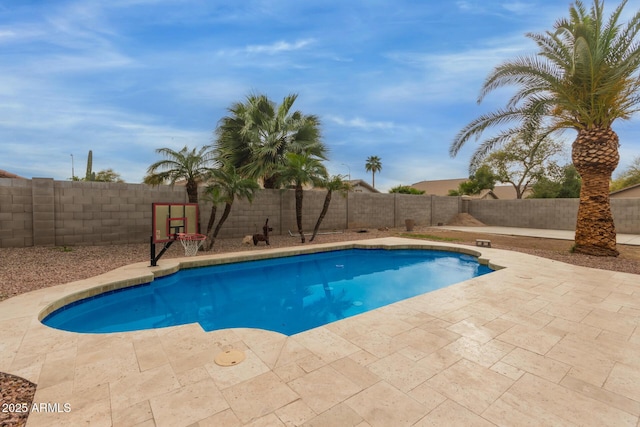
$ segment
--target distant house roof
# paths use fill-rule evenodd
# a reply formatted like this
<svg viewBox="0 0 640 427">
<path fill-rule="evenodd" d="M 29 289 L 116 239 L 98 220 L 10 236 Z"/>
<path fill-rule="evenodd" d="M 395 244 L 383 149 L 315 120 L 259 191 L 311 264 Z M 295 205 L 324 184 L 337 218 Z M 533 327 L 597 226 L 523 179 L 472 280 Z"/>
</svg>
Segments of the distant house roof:
<svg viewBox="0 0 640 427">
<path fill-rule="evenodd" d="M 359 187 L 364 189 L 371 193 L 380 193 L 380 191 L 376 189 L 369 184 L 363 180 L 359 179 L 353 179 L 355 180 L 350 180 L 349 183 L 354 191 L 358 192 Z"/>
<path fill-rule="evenodd" d="M 515 188 L 511 184 L 507 185 L 496 185 L 493 190 L 493 193 L 500 199 L 517 199 L 517 194 Z M 521 198 L 525 198 L 531 194 L 533 190 L 529 189 L 525 190 Z"/>
<path fill-rule="evenodd" d="M 461 178 L 457 179 L 434 180 L 426 181 L 421 181 L 410 186 L 414 188 L 425 192 L 426 195 L 447 196 L 450 190 L 457 190 L 460 184 L 468 180 L 468 178 Z"/>
<path fill-rule="evenodd" d="M 640 184 L 636 184 L 631 186 L 609 193 L 611 198 L 640 198 Z"/>
<path fill-rule="evenodd" d="M 480 199 L 484 200 L 489 199 L 499 199 L 499 198 L 492 189 L 482 189 L 480 193 L 473 195 L 463 196 L 461 197 L 466 197 L 474 199 Z"/>
<path fill-rule="evenodd" d="M 22 177 L 4 170 L 0 170 L 0 178 L 13 178 L 26 179 Z"/>
<path fill-rule="evenodd" d="M 411 185 L 411 187 L 424 191 L 426 195 L 448 196 L 450 190 L 457 190 L 460 184 L 468 180 L 468 178 L 460 178 L 456 179 L 435 180 L 427 181 L 421 181 Z M 482 199 L 492 198 L 497 199 L 516 199 L 517 195 L 515 189 L 512 185 L 496 185 L 493 190 L 483 190 L 477 195 L 470 196 L 471 198 Z M 524 195 L 530 194 L 528 190 Z"/>
</svg>

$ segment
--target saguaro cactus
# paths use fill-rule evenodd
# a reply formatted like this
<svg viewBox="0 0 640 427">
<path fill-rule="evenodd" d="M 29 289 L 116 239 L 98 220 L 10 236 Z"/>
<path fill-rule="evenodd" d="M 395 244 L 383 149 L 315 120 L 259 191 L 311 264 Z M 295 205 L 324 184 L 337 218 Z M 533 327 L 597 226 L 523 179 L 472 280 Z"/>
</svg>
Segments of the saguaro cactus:
<svg viewBox="0 0 640 427">
<path fill-rule="evenodd" d="M 92 170 L 92 150 L 89 150 L 87 161 L 87 167 L 86 172 L 85 181 L 94 181 L 95 179 L 95 174 Z"/>
</svg>

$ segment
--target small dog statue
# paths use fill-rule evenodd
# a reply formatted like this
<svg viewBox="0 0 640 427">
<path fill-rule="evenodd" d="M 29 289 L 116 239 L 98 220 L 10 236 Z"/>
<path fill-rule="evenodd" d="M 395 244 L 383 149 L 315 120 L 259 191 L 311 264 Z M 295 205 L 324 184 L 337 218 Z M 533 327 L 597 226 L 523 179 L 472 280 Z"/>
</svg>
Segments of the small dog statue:
<svg viewBox="0 0 640 427">
<path fill-rule="evenodd" d="M 252 235 L 254 246 L 257 246 L 258 242 L 262 241 L 266 242 L 266 245 L 270 245 L 269 240 L 269 232 L 274 230 L 270 227 L 268 225 L 268 218 L 267 218 L 264 226 L 263 227 L 263 234 L 253 234 L 253 237 Z"/>
</svg>

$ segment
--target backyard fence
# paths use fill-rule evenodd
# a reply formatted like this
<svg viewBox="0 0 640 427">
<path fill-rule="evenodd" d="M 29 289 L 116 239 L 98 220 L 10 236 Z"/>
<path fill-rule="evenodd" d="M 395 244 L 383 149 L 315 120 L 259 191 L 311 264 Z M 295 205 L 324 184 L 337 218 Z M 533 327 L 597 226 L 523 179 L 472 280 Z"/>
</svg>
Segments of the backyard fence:
<svg viewBox="0 0 640 427">
<path fill-rule="evenodd" d="M 183 203 L 187 201 L 185 187 L 149 186 L 141 184 L 58 181 L 49 178 L 19 179 L 1 178 L 0 183 L 0 248 L 39 246 L 57 246 L 147 243 L 151 234 L 152 202 Z M 574 229 L 578 204 L 578 199 L 472 200 L 464 200 L 459 197 L 393 194 L 349 193 L 346 197 L 334 192 L 329 210 L 321 226 L 322 231 L 366 228 L 403 227 L 406 219 L 413 219 L 416 225 L 433 226 L 445 224 L 458 213 L 466 212 L 488 225 L 557 229 Z M 288 234 L 289 230 L 296 233 L 295 199 L 293 190 L 260 190 L 252 203 L 242 200 L 236 201 L 218 237 L 239 237 L 260 232 L 267 217 L 274 234 Z M 640 234 L 640 199 L 611 199 L 617 232 Z M 303 229 L 308 232 L 312 231 L 323 205 L 326 191 L 312 191 L 304 192 L 303 207 Z M 206 227 L 211 211 L 211 204 L 203 201 L 202 193 L 199 204 L 201 231 Z M 218 205 L 218 217 L 224 207 Z"/>
</svg>

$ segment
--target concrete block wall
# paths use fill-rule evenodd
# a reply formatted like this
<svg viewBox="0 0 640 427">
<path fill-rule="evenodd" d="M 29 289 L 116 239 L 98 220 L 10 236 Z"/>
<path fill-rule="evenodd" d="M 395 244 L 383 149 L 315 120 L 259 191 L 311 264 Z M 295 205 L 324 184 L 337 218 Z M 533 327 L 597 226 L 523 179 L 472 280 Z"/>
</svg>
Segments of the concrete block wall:
<svg viewBox="0 0 640 427">
<path fill-rule="evenodd" d="M 123 243 L 140 243 L 148 241 L 151 231 L 151 203 L 156 202 L 186 202 L 185 188 L 157 187 L 153 188 L 142 184 L 57 181 L 47 178 L 35 178 L 31 180 L 17 179 L 0 179 L 0 247 L 56 246 L 75 245 L 93 245 Z"/>
<path fill-rule="evenodd" d="M 54 207 L 56 222 L 56 234 L 55 245 L 93 245 L 115 243 L 139 243 L 148 241 L 151 231 L 151 220 L 152 216 L 151 203 L 156 202 L 170 202 L 181 203 L 186 202 L 185 188 L 173 188 L 165 186 L 151 187 L 141 184 L 58 181 L 56 185 L 56 202 Z"/>
<path fill-rule="evenodd" d="M 611 199 L 611 206 L 615 224 L 616 230 L 619 233 L 640 234 L 640 199 Z"/>
<path fill-rule="evenodd" d="M 229 216 L 219 233 L 218 238 L 238 237 L 262 232 L 262 228 L 267 218 L 269 218 L 269 225 L 273 228 L 272 235 L 286 235 L 290 231 L 295 234 L 297 230 L 295 207 L 295 190 L 272 190 L 268 189 L 257 192 L 252 203 L 245 200 L 238 200 L 233 203 Z M 303 232 L 312 233 L 319 215 L 323 207 L 327 191 L 305 191 L 303 197 Z M 319 230 L 344 230 L 346 226 L 346 212 L 347 198 L 338 192 L 334 192 L 327 212 Z M 211 203 L 201 202 L 200 216 L 201 220 L 201 231 L 205 233 L 211 213 Z M 222 204 L 217 207 L 216 217 L 214 227 L 222 216 L 225 206 Z"/>
<path fill-rule="evenodd" d="M 55 201 L 54 180 L 49 178 L 33 178 L 32 183 L 33 224 L 33 242 L 34 246 L 47 246 L 54 245 L 56 240 L 54 199 Z"/>
<path fill-rule="evenodd" d="M 578 199 L 524 199 L 520 200 L 470 200 L 468 205 L 470 214 L 487 225 L 514 227 L 567 230 L 575 230 L 579 201 Z M 611 207 L 617 233 L 640 234 L 640 199 L 611 199 Z"/>
<path fill-rule="evenodd" d="M 335 231 L 347 229 L 348 216 L 347 212 L 348 202 L 348 193 L 338 192 L 333 191 L 329 207 L 329 208 L 320 226 L 320 231 Z M 326 190 L 319 191 L 320 194 L 312 208 L 312 225 L 311 232 L 323 207 L 326 195 Z"/>
<path fill-rule="evenodd" d="M 256 193 L 252 203 L 250 203 L 246 200 L 236 200 L 233 204 L 228 218 L 223 225 L 217 238 L 237 237 L 257 233 L 262 233 L 262 228 L 267 218 L 269 218 L 269 225 L 274 229 L 273 234 L 281 234 L 281 195 L 279 190 L 264 190 Z M 200 215 L 201 233 L 205 233 L 211 213 L 212 204 L 204 201 L 200 193 Z M 225 208 L 225 204 L 219 204 L 217 208 L 215 222 L 213 226 L 215 228 L 223 214 Z"/>
<path fill-rule="evenodd" d="M 339 192 L 333 192 L 328 211 L 320 226 L 320 231 L 327 231 L 344 230 L 347 226 L 347 198 Z M 326 196 L 326 191 L 322 190 L 305 191 L 303 198 L 302 221 L 302 225 L 304 233 L 312 233 L 319 216 L 322 210 Z M 297 225 L 295 207 L 295 190 L 288 190 L 281 193 L 283 197 L 282 220 L 282 234 L 288 234 L 289 230 L 295 235 L 298 229 Z"/>
<path fill-rule="evenodd" d="M 515 227 L 570 230 L 575 228 L 579 199 L 522 199 L 520 200 L 469 200 L 469 213 L 474 217 L 487 225 L 497 225 L 509 227 Z"/>
<path fill-rule="evenodd" d="M 147 243 L 151 232 L 152 202 L 166 202 L 183 203 L 187 201 L 184 187 L 151 187 L 141 184 L 73 182 L 39 178 L 31 180 L 0 178 L 0 247 L 13 247 Z M 487 225 L 575 230 L 578 199 L 471 200 L 463 202 L 459 197 L 424 196 L 393 194 L 350 193 L 346 197 L 334 192 L 329 209 L 319 231 L 328 231 L 363 228 L 402 227 L 406 219 L 413 219 L 419 225 L 447 224 L 458 212 L 466 211 Z M 261 232 L 266 217 L 276 236 L 297 231 L 295 215 L 295 191 L 263 190 L 257 193 L 252 204 L 244 200 L 236 201 L 218 237 L 238 237 Z M 611 203 L 617 231 L 621 233 L 640 234 L 640 199 L 612 199 Z M 326 191 L 306 191 L 303 200 L 303 230 L 308 233 L 312 232 L 325 199 Z M 205 232 L 211 209 L 200 193 L 200 230 Z M 217 219 L 223 214 L 224 204 L 217 209 Z"/>
<path fill-rule="evenodd" d="M 425 196 L 402 194 L 395 194 L 395 227 L 401 227 L 405 225 L 405 220 L 410 219 L 414 221 L 416 225 L 427 226 L 431 225 L 431 196 Z"/>
<path fill-rule="evenodd" d="M 33 234 L 33 202 L 32 181 L 28 180 L 0 178 L 0 247 L 28 247 L 34 245 Z"/>
<path fill-rule="evenodd" d="M 348 193 L 348 200 L 349 207 L 348 212 L 348 228 L 369 228 L 392 227 L 396 225 L 395 195 L 391 194 L 359 193 Z"/>
<path fill-rule="evenodd" d="M 455 216 L 462 211 L 462 201 L 460 197 L 438 196 L 431 196 L 431 207 L 432 205 L 430 223 L 432 225 L 446 224 Z"/>
</svg>

